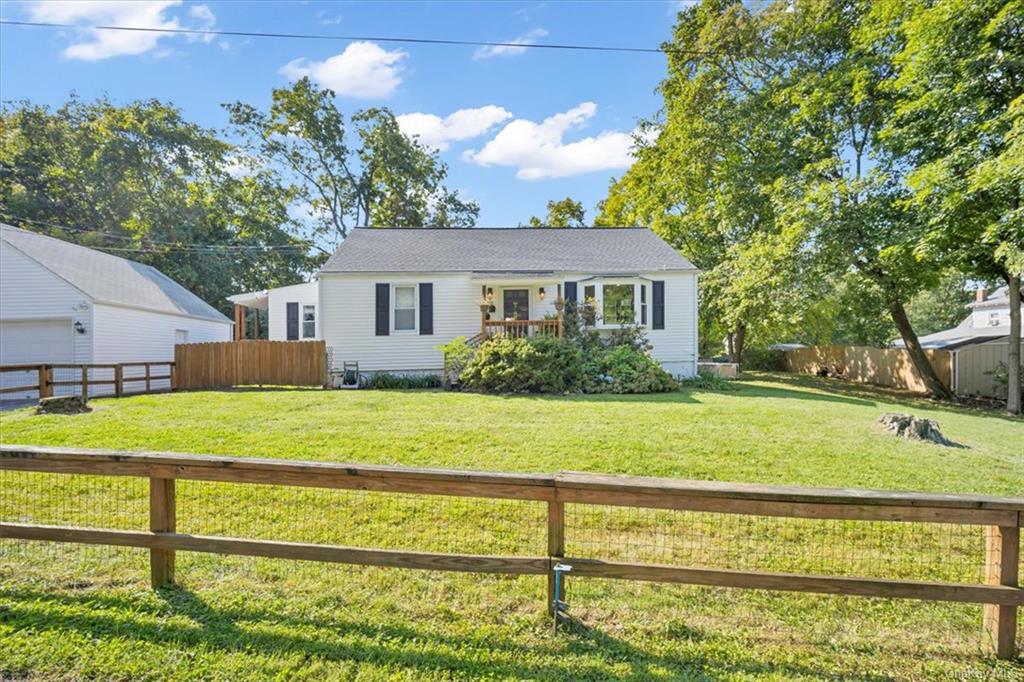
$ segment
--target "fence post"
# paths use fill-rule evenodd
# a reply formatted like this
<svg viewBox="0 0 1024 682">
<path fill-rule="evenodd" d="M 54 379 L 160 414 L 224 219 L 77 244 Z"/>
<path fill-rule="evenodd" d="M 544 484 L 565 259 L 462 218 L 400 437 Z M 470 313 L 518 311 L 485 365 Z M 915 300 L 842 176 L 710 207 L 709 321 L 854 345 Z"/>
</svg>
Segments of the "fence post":
<svg viewBox="0 0 1024 682">
<path fill-rule="evenodd" d="M 53 393 L 53 389 L 52 385 L 53 377 L 52 368 L 48 365 L 44 364 L 39 366 L 38 372 L 39 394 L 40 399 L 52 397 Z"/>
<path fill-rule="evenodd" d="M 547 530 L 548 542 L 549 570 L 548 568 L 547 606 L 549 615 L 554 615 L 554 601 L 563 599 L 564 594 L 556 594 L 555 587 L 555 574 L 553 568 L 557 561 L 564 556 L 564 502 L 552 500 L 548 502 L 548 526 Z M 564 590 L 564 584 L 559 586 Z"/>
<path fill-rule="evenodd" d="M 83 403 L 88 401 L 88 365 L 83 364 L 81 367 L 81 395 Z"/>
<path fill-rule="evenodd" d="M 150 363 L 146 362 L 145 365 L 145 391 L 147 394 L 151 392 L 151 376 Z"/>
<path fill-rule="evenodd" d="M 122 397 L 123 393 L 123 367 L 120 363 L 114 366 L 115 395 L 117 397 Z"/>
<path fill-rule="evenodd" d="M 1012 526 L 987 526 L 986 531 L 986 557 L 985 576 L 987 584 L 1017 587 L 1020 556 L 1020 528 Z M 984 627 L 986 640 L 991 643 L 998 659 L 1012 659 L 1015 655 L 1015 641 L 1017 625 L 1017 606 L 986 604 L 984 608 Z"/>
<path fill-rule="evenodd" d="M 176 497 L 175 480 L 150 476 L 150 530 L 155 533 L 164 532 L 176 532 Z M 174 550 L 158 549 L 150 549 L 151 585 L 155 589 L 174 582 L 175 554 Z"/>
</svg>

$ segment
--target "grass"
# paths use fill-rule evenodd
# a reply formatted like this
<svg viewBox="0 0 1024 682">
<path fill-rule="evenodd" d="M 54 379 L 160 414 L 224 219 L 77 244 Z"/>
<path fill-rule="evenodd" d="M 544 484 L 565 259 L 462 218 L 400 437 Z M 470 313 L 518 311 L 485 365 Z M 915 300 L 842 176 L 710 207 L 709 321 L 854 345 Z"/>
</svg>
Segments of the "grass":
<svg viewBox="0 0 1024 682">
<path fill-rule="evenodd" d="M 980 647 L 980 606 L 765 593 L 569 579 L 573 627 L 554 637 L 543 611 L 543 579 L 444 574 L 179 554 L 179 589 L 147 590 L 147 554 L 134 550 L 0 543 L 0 678 L 417 679 L 914 679 L 960 675 L 1012 679 L 1024 676 L 1024 665 L 993 662 Z M 90 415 L 37 416 L 26 410 L 0 414 L 2 442 L 544 472 L 564 469 L 769 483 L 1011 494 L 1024 491 L 1024 422 L 993 413 L 942 406 L 900 394 L 811 378 L 761 375 L 734 391 L 690 391 L 657 396 L 501 397 L 421 391 L 243 391 L 161 395 L 95 401 Z M 614 559 L 974 581 L 982 559 L 980 529 L 933 525 L 764 519 L 678 512 L 616 511 L 571 506 L 567 519 L 570 554 Z M 544 509 L 537 504 L 179 482 L 180 531 L 435 551 L 543 554 Z M 0 517 L 145 529 L 147 495 L 144 481 L 5 473 L 0 474 Z M 952 449 L 897 440 L 872 426 L 886 410 L 937 418 L 945 435 L 965 447 Z"/>
</svg>

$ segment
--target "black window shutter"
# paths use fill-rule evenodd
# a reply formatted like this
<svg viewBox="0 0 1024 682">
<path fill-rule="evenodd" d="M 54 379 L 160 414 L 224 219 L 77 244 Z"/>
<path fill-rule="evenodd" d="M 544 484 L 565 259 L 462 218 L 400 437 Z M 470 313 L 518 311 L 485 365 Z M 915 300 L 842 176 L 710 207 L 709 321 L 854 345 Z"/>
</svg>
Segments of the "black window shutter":
<svg viewBox="0 0 1024 682">
<path fill-rule="evenodd" d="M 433 335 L 433 292 L 432 283 L 419 283 L 419 331 L 420 335 Z"/>
<path fill-rule="evenodd" d="M 386 283 L 376 283 L 376 335 L 389 335 L 390 284 Z"/>
<path fill-rule="evenodd" d="M 297 302 L 286 302 L 286 330 L 287 340 L 298 340 L 299 336 L 299 311 Z"/>
<path fill-rule="evenodd" d="M 573 281 L 566 281 L 564 284 L 564 300 L 570 305 L 575 306 L 577 299 L 577 282 Z"/>
<path fill-rule="evenodd" d="M 653 306 L 652 315 L 652 329 L 665 329 L 665 318 L 664 313 L 665 309 L 664 290 L 664 281 L 652 281 L 652 302 Z"/>
</svg>

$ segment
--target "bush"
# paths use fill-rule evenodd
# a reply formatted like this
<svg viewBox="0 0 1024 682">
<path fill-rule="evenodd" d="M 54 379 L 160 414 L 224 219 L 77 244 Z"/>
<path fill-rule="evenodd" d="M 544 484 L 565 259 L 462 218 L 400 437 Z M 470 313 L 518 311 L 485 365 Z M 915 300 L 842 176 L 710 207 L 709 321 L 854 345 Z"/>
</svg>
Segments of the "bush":
<svg viewBox="0 0 1024 682">
<path fill-rule="evenodd" d="M 778 371 L 787 371 L 786 355 L 785 351 L 776 349 L 750 347 L 743 350 L 741 366 L 741 370 Z"/>
<path fill-rule="evenodd" d="M 467 364 L 460 377 L 462 385 L 471 389 L 502 393 L 540 392 L 545 393 L 562 393 L 581 390 L 585 380 L 583 356 L 579 347 L 562 339 L 546 338 L 514 338 L 499 336 L 483 342 Z"/>
<path fill-rule="evenodd" d="M 718 375 L 708 372 L 701 372 L 695 377 L 685 379 L 680 382 L 682 387 L 703 390 L 719 391 L 737 390 L 737 386 L 733 382 Z"/>
<path fill-rule="evenodd" d="M 422 389 L 437 388 L 441 386 L 441 377 L 431 374 L 409 375 L 400 375 L 383 372 L 378 372 L 363 377 L 362 388 L 384 390 L 407 389 Z"/>
<path fill-rule="evenodd" d="M 660 364 L 645 351 L 641 351 L 630 345 L 623 344 L 612 347 L 604 356 L 601 363 L 604 375 L 607 379 L 604 389 L 613 393 L 649 393 L 674 391 L 678 386 L 677 382 L 662 368 Z"/>
</svg>

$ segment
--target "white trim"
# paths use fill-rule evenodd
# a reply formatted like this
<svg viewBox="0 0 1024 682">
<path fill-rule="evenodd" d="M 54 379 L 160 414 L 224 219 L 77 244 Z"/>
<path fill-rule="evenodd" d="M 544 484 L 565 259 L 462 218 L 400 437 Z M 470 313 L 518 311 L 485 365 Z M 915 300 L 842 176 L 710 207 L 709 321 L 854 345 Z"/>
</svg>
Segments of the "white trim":
<svg viewBox="0 0 1024 682">
<path fill-rule="evenodd" d="M 419 331 L 419 297 L 418 293 L 419 283 L 397 282 L 392 282 L 390 292 L 389 309 L 390 333 L 397 335 L 416 335 Z M 413 303 L 412 307 L 413 315 L 413 327 L 410 329 L 397 329 L 395 315 L 397 311 L 396 300 L 396 288 L 413 288 Z M 407 310 L 406 307 L 401 310 Z"/>
</svg>

